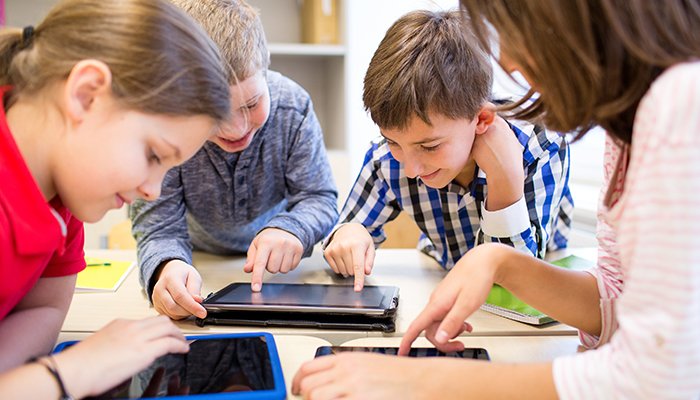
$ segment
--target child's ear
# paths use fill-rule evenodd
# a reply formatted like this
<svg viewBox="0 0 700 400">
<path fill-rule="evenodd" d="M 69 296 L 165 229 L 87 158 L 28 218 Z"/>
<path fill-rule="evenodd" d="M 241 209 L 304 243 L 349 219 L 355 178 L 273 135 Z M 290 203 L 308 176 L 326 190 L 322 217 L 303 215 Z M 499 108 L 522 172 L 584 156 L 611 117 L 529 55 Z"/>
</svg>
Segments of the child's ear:
<svg viewBox="0 0 700 400">
<path fill-rule="evenodd" d="M 74 121 L 82 121 L 84 117 L 91 109 L 94 101 L 99 96 L 110 93 L 111 89 L 111 72 L 108 66 L 103 62 L 96 60 L 82 60 L 73 67 L 66 81 L 64 92 L 64 97 L 66 108 L 67 117 Z"/>
<path fill-rule="evenodd" d="M 475 130 L 476 134 L 482 134 L 486 132 L 490 126 L 494 121 L 496 114 L 493 110 L 493 106 L 489 103 L 483 107 L 477 114 L 476 119 L 476 128 Z"/>
</svg>

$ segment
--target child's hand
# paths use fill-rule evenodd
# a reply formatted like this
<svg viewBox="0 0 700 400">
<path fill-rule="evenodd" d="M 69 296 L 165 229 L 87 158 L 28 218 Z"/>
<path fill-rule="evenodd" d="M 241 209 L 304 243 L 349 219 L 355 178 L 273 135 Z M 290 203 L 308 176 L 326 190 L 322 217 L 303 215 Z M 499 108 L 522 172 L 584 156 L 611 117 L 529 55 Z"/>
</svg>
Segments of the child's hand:
<svg viewBox="0 0 700 400">
<path fill-rule="evenodd" d="M 248 273 L 252 272 L 251 287 L 254 292 L 260 291 L 262 287 L 262 280 L 265 269 L 271 273 L 286 273 L 296 268 L 300 261 L 304 250 L 303 245 L 299 239 L 294 235 L 286 231 L 275 228 L 267 228 L 262 231 L 255 237 L 250 246 L 247 253 L 247 259 L 243 270 Z"/>
<path fill-rule="evenodd" d="M 355 291 L 361 291 L 364 285 L 364 276 L 370 274 L 372 269 L 375 256 L 375 250 L 373 240 L 365 227 L 358 223 L 348 223 L 337 229 L 328 245 L 324 251 L 324 256 L 328 263 L 335 273 L 345 276 L 354 276 L 354 287 Z"/>
<path fill-rule="evenodd" d="M 500 261 L 505 252 L 514 249 L 498 244 L 482 244 L 469 251 L 461 258 L 450 272 L 434 290 L 426 307 L 411 324 L 402 339 L 398 355 L 406 355 L 415 339 L 424 331 L 427 339 L 443 352 L 460 351 L 465 347 L 461 341 L 451 341 L 465 331 L 471 332 L 471 325 L 464 321 L 484 303 L 495 280 Z"/>
<path fill-rule="evenodd" d="M 426 359 L 420 359 L 365 353 L 350 352 L 337 355 L 323 356 L 307 362 L 303 364 L 292 380 L 292 394 L 300 395 L 307 399 L 334 399 L 338 398 L 351 399 L 432 398 L 441 396 L 432 390 L 429 380 L 424 379 L 433 371 L 431 362 L 426 363 Z"/>
<path fill-rule="evenodd" d="M 488 186 L 488 194 L 486 208 L 490 211 L 500 210 L 517 202 L 524 194 L 524 187 L 523 148 L 507 123 L 504 119 L 496 115 L 486 131 L 476 135 L 471 154 L 479 168 L 485 172 Z"/>
<path fill-rule="evenodd" d="M 206 317 L 206 311 L 200 303 L 204 300 L 200 295 L 202 281 L 201 277 L 196 269 L 192 266 L 180 260 L 171 260 L 164 265 L 161 271 L 153 290 L 152 299 L 155 309 L 161 314 L 166 315 L 173 319 L 182 319 L 194 315 L 200 318 Z"/>
<path fill-rule="evenodd" d="M 82 398 L 89 395 L 97 395 L 111 388 L 150 365 L 156 358 L 169 353 L 184 353 L 189 350 L 189 346 L 181 332 L 167 317 L 160 316 L 139 320 L 115 320 L 83 341 L 54 356 L 57 365 L 66 386 L 67 391 L 76 398 Z"/>
</svg>

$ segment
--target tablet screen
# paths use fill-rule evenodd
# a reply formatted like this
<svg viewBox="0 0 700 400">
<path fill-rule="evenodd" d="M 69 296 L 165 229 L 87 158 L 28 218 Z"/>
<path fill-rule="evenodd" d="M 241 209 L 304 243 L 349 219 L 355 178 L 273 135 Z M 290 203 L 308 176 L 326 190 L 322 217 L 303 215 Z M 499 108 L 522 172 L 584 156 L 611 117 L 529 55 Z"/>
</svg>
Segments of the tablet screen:
<svg viewBox="0 0 700 400">
<path fill-rule="evenodd" d="M 143 397 L 158 397 L 197 394 L 208 394 L 228 392 L 274 390 L 274 380 L 268 348 L 265 337 L 251 337 L 194 340 L 190 344 L 190 351 L 185 354 L 169 354 L 159 358 L 147 368 L 111 390 L 93 398 L 102 399 L 124 398 L 131 399 Z"/>
<path fill-rule="evenodd" d="M 212 297 L 206 300 L 204 305 L 237 305 L 278 306 L 287 306 L 343 308 L 364 309 L 379 309 L 388 308 L 394 295 L 396 288 L 384 286 L 367 286 L 360 292 L 355 292 L 352 285 L 295 284 L 263 284 L 261 292 L 252 292 L 249 283 L 235 283 L 223 289 Z"/>
<path fill-rule="evenodd" d="M 444 353 L 435 348 L 411 348 L 408 357 L 450 357 L 489 360 L 489 356 L 486 350 L 482 348 L 466 348 L 461 351 L 450 352 Z M 398 347 L 373 347 L 351 346 L 322 346 L 317 349 L 316 357 L 327 355 L 336 354 L 343 352 L 368 352 L 392 355 L 397 355 L 398 351 Z"/>
</svg>

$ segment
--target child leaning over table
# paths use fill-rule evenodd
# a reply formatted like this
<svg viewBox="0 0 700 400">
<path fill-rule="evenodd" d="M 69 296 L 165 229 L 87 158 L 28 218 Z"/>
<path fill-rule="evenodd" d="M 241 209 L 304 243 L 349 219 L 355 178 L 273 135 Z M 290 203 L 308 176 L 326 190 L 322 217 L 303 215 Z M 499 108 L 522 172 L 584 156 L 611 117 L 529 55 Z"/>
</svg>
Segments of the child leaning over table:
<svg viewBox="0 0 700 400">
<path fill-rule="evenodd" d="M 152 203 L 136 202 L 131 210 L 133 233 L 137 241 L 141 283 L 148 292 L 157 311 L 176 319 L 194 315 L 204 317 L 207 313 L 201 305 L 201 277 L 192 264 L 192 248 L 216 254 L 248 254 L 244 270 L 252 273 L 251 284 L 254 291 L 260 290 L 264 271 L 285 273 L 295 268 L 303 257 L 310 256 L 314 244 L 327 235 L 337 218 L 337 193 L 326 154 L 321 130 L 309 96 L 299 85 L 279 73 L 268 70 L 269 56 L 262 25 L 257 12 L 242 0 L 177 0 L 173 2 L 194 17 L 212 37 L 238 79 L 230 82 L 233 122 L 225 127 L 188 162 L 168 173 L 163 184 L 161 199 Z"/>
<path fill-rule="evenodd" d="M 508 244 L 538 257 L 544 257 L 546 250 L 566 247 L 573 205 L 568 185 L 569 171 L 569 151 L 565 139 L 557 134 L 520 121 L 505 121 L 494 113 L 488 101 L 492 85 L 492 69 L 489 58 L 469 32 L 460 25 L 462 17 L 458 11 L 414 11 L 403 16 L 390 27 L 371 60 L 364 82 L 364 104 L 383 136 L 372 143 L 358 177 L 341 212 L 339 224 L 325 242 L 324 256 L 334 271 L 345 276 L 355 276 L 355 290 L 362 290 L 365 275 L 371 272 L 376 248 L 386 239 L 382 227 L 403 211 L 410 215 L 422 232 L 419 248 L 436 259 L 443 267 L 449 269 L 471 248 L 483 242 L 499 242 Z"/>
<path fill-rule="evenodd" d="M 158 197 L 165 172 L 193 156 L 223 121 L 229 120 L 230 94 L 226 87 L 228 76 L 215 45 L 190 17 L 165 0 L 72 0 L 59 2 L 36 27 L 0 30 L 0 198 L 0 384 L 0 399 L 71 399 L 97 395 L 133 375 L 164 354 L 188 352 L 188 344 L 180 331 L 169 319 L 161 316 L 134 321 L 116 320 L 67 350 L 51 355 L 74 294 L 77 273 L 85 268 L 83 222 L 97 222 L 106 212 L 140 197 L 150 201 Z"/>
</svg>

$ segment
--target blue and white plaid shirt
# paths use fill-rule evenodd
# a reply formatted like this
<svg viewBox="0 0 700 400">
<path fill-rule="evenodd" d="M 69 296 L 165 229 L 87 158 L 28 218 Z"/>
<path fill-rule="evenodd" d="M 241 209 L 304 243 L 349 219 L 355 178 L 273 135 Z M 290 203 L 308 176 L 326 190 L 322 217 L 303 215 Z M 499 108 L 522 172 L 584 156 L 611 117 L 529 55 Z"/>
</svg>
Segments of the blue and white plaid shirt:
<svg viewBox="0 0 700 400">
<path fill-rule="evenodd" d="M 483 242 L 502 242 L 541 258 L 548 251 L 566 247 L 573 209 L 573 201 L 569 189 L 569 147 L 561 135 L 521 121 L 514 121 L 509 124 L 523 148 L 523 164 L 525 173 L 524 198 L 505 209 L 489 212 L 484 207 L 487 189 L 486 174 L 477 167 L 475 178 L 466 190 L 454 182 L 441 189 L 430 188 L 418 178 L 407 178 L 403 167 L 391 154 L 384 138 L 375 139 L 365 157 L 363 166 L 341 212 L 338 226 L 350 222 L 360 223 L 367 228 L 377 248 L 386 238 L 382 225 L 397 217 L 401 211 L 408 213 L 423 232 L 417 248 L 436 259 L 444 268 L 449 269 L 471 248 Z"/>
</svg>

